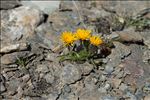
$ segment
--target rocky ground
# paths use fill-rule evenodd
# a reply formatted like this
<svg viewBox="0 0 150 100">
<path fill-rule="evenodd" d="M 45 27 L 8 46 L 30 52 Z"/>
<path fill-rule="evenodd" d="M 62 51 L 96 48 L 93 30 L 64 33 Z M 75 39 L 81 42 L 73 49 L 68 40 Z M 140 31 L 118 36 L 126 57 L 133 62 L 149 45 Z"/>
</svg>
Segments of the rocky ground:
<svg viewBox="0 0 150 100">
<path fill-rule="evenodd" d="M 150 2 L 148 1 L 101 1 L 83 1 L 69 2 L 65 1 L 60 3 L 59 9 L 56 9 L 53 13 L 49 14 L 35 8 L 23 6 L 18 2 L 10 2 L 5 6 L 1 6 L 1 35 L 0 56 L 1 60 L 0 87 L 0 96 L 1 100 L 150 100 L 150 7 Z M 106 39 L 112 39 L 113 47 L 111 47 L 111 53 L 106 57 L 104 57 L 94 60 L 98 64 L 94 65 L 88 62 L 81 63 L 66 61 L 60 63 L 58 56 L 66 51 L 61 48 L 61 43 L 59 37 L 62 31 L 73 31 L 82 27 L 90 29 L 95 33 L 101 34 Z"/>
</svg>

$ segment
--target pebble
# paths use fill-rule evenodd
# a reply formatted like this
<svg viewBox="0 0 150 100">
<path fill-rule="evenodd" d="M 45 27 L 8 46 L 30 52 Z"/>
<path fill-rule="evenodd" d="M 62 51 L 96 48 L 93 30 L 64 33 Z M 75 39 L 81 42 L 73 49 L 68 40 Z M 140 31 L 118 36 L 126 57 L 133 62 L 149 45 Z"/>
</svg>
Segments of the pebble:
<svg viewBox="0 0 150 100">
<path fill-rule="evenodd" d="M 54 76 L 51 75 L 51 73 L 47 73 L 44 77 L 46 79 L 47 83 L 53 83 L 54 81 Z"/>
<path fill-rule="evenodd" d="M 70 86 L 66 85 L 64 87 L 64 91 L 68 93 L 72 92 L 71 91 L 71 90 Z"/>
<path fill-rule="evenodd" d="M 106 90 L 109 90 L 111 87 L 112 86 L 108 83 L 106 83 L 104 87 Z"/>
<path fill-rule="evenodd" d="M 109 65 L 106 65 L 105 68 L 105 72 L 109 74 L 111 74 L 114 70 L 113 66 Z"/>
</svg>

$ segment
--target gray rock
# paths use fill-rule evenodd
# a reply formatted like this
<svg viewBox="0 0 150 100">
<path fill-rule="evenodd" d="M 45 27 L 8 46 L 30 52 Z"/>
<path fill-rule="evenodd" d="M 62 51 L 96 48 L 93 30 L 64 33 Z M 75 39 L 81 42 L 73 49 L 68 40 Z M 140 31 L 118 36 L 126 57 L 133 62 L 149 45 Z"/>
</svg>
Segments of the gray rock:
<svg viewBox="0 0 150 100">
<path fill-rule="evenodd" d="M 110 40 L 115 40 L 119 38 L 119 35 L 115 32 L 111 32 L 113 33 L 109 35 L 106 37 Z"/>
<path fill-rule="evenodd" d="M 17 93 L 16 98 L 22 98 L 23 90 L 20 86 L 17 88 Z"/>
<path fill-rule="evenodd" d="M 98 91 L 101 93 L 107 93 L 107 90 L 105 88 L 101 87 L 102 88 L 98 88 Z"/>
<path fill-rule="evenodd" d="M 80 19 L 77 13 L 78 12 L 73 13 L 69 12 L 62 12 L 57 11 L 53 12 L 52 14 L 50 14 L 48 18 L 48 22 L 52 23 L 52 26 L 55 31 L 56 34 L 59 34 L 64 31 L 75 31 L 75 29 L 81 26 L 82 27 L 83 27 L 82 23 L 80 26 L 81 21 L 80 23 Z"/>
<path fill-rule="evenodd" d="M 38 72 L 45 73 L 49 71 L 48 66 L 43 64 L 39 64 L 38 66 L 37 64 L 37 68 L 36 71 Z"/>
<path fill-rule="evenodd" d="M 27 96 L 20 98 L 23 100 L 46 100 L 38 96 L 30 97 L 31 96 Z M 17 100 L 19 98 L 13 98 Z"/>
<path fill-rule="evenodd" d="M 102 100 L 117 100 L 117 98 L 112 96 L 104 96 L 103 95 Z"/>
<path fill-rule="evenodd" d="M 59 9 L 62 11 L 72 11 L 74 7 L 74 3 L 70 1 L 61 1 Z M 75 3 L 77 3 L 76 1 Z"/>
<path fill-rule="evenodd" d="M 142 99 L 143 99 L 144 95 L 143 91 L 141 89 L 137 89 L 135 94 L 138 100 L 139 98 L 139 100 Z"/>
<path fill-rule="evenodd" d="M 1 73 L 0 76 L 0 81 L 1 83 L 5 83 L 6 77 L 5 79 L 4 74 Z"/>
<path fill-rule="evenodd" d="M 56 100 L 57 97 L 58 99 L 58 94 L 56 94 L 50 93 L 52 94 L 48 94 L 45 98 L 47 98 L 47 100 Z"/>
<path fill-rule="evenodd" d="M 127 16 L 135 16 L 141 11 L 144 9 L 149 8 L 150 3 L 148 2 L 150 1 L 143 1 L 145 2 L 141 1 L 122 1 L 124 2 L 116 1 L 108 1 L 110 2 L 101 1 L 100 3 L 99 1 L 97 5 L 99 6 L 103 6 L 103 9 L 104 7 L 107 11 L 116 12 L 118 15 L 123 16 L 125 13 L 126 15 Z"/>
<path fill-rule="evenodd" d="M 80 98 L 79 96 L 79 100 L 101 100 L 102 96 L 102 94 L 98 91 L 97 90 L 89 91 L 86 90 L 82 92 Z"/>
<path fill-rule="evenodd" d="M 91 75 L 90 75 L 86 77 L 84 81 L 85 87 L 88 91 L 91 91 L 97 88 L 95 84 L 96 84 L 97 80 L 96 78 L 95 78 Z"/>
<path fill-rule="evenodd" d="M 51 75 L 51 73 L 47 73 L 44 77 L 46 80 L 48 84 L 49 82 L 51 85 L 54 81 L 54 76 Z"/>
<path fill-rule="evenodd" d="M 120 90 L 125 91 L 128 87 L 126 84 L 122 83 L 121 84 L 119 87 Z"/>
<path fill-rule="evenodd" d="M 138 43 L 142 42 L 141 43 L 143 42 L 143 38 L 141 34 L 139 32 L 135 32 L 133 27 L 129 28 L 128 28 L 122 31 L 117 31 L 116 34 L 118 34 L 120 39 L 120 41 L 127 42 L 131 42 Z"/>
<path fill-rule="evenodd" d="M 30 78 L 29 74 L 27 74 L 22 77 L 24 83 L 28 82 Z"/>
<path fill-rule="evenodd" d="M 114 88 L 118 88 L 120 85 L 122 81 L 121 79 L 113 78 L 111 82 L 112 83 Z"/>
<path fill-rule="evenodd" d="M 144 44 L 148 47 L 149 50 L 150 48 L 150 41 L 149 36 L 150 38 L 150 32 L 148 31 L 144 31 L 146 32 L 140 32 L 141 37 L 142 36 Z"/>
<path fill-rule="evenodd" d="M 54 62 L 50 63 L 48 67 L 50 71 L 50 73 L 51 75 L 56 77 L 60 77 L 60 73 L 62 72 L 62 66 L 57 62 Z"/>
<path fill-rule="evenodd" d="M 99 81 L 105 82 L 104 81 L 106 80 L 106 76 L 105 75 L 101 75 Z"/>
<path fill-rule="evenodd" d="M 150 50 L 148 50 L 144 52 L 143 57 L 143 62 L 149 62 L 150 60 Z"/>
<path fill-rule="evenodd" d="M 22 0 L 21 3 L 22 5 L 37 9 L 44 11 L 44 13 L 49 14 L 53 12 L 54 11 L 59 8 L 59 5 L 60 1 L 24 1 Z"/>
<path fill-rule="evenodd" d="M 120 72 L 114 74 L 118 75 L 115 77 L 119 78 L 122 78 L 124 75 L 124 71 L 120 71 Z"/>
<path fill-rule="evenodd" d="M 14 58 L 12 55 L 8 54 L 9 55 L 5 55 L 1 57 L 1 60 L 2 64 L 7 64 L 5 65 L 9 64 L 12 64 L 16 62 L 17 58 Z M 11 57 L 11 58 L 10 59 L 10 57 Z M 12 57 L 13 57 L 13 58 L 12 59 Z"/>
<path fill-rule="evenodd" d="M 51 61 L 53 61 L 54 62 L 59 60 L 58 58 L 57 60 L 58 54 L 52 53 L 50 53 L 50 55 L 49 53 L 45 59 Z"/>
<path fill-rule="evenodd" d="M 62 72 L 60 74 L 60 79 L 61 79 L 63 83 L 67 83 L 68 84 L 73 83 L 78 80 L 81 79 L 81 73 L 82 75 L 81 70 L 81 69 L 78 68 L 78 66 L 72 64 L 68 64 L 63 67 L 65 68 L 62 68 Z"/>
<path fill-rule="evenodd" d="M 10 54 L 6 54 L 1 57 L 1 64 L 5 64 L 5 65 L 9 64 L 13 64 L 14 63 L 18 60 L 20 60 L 20 58 L 25 56 L 30 53 L 27 51 L 23 51 L 21 52 L 15 52 Z"/>
<path fill-rule="evenodd" d="M 13 72 L 5 73 L 5 71 L 2 71 L 2 75 L 3 73 L 4 78 L 2 78 L 2 82 L 4 83 L 6 79 L 6 81 L 9 81 L 12 76 L 13 76 Z M 3 79 L 5 78 L 5 80 Z"/>
<path fill-rule="evenodd" d="M 93 22 L 97 21 L 97 20 L 101 15 L 101 17 L 105 17 L 110 15 L 110 13 L 105 11 L 106 10 L 100 9 L 100 10 L 96 8 L 92 8 L 90 11 L 88 10 L 90 14 L 84 13 L 87 15 L 87 19 L 89 22 Z"/>
<path fill-rule="evenodd" d="M 117 67 L 121 62 L 121 60 L 130 55 L 131 51 L 129 47 L 124 45 L 124 44 L 117 42 L 113 42 L 115 46 L 115 47 L 116 48 L 112 49 L 111 54 L 107 57 L 109 60 L 107 64 L 106 63 L 106 67 L 105 70 L 109 70 L 107 71 L 111 73 L 113 70 L 113 66 L 114 68 Z"/>
<path fill-rule="evenodd" d="M 17 64 L 12 64 L 10 65 L 5 65 L 0 68 L 14 68 L 15 69 L 16 68 L 17 70 L 18 66 Z"/>
<path fill-rule="evenodd" d="M 50 49 L 54 52 L 56 51 L 52 49 L 57 49 L 58 46 L 63 45 L 61 43 L 63 42 L 60 41 L 60 37 L 57 33 L 53 28 L 52 25 L 54 25 L 48 22 L 45 23 L 42 23 L 41 25 L 36 28 L 36 30 L 35 30 L 38 36 L 38 39 L 35 41 L 39 41 L 37 42 L 43 45 L 40 45 L 41 47 L 46 49 Z M 52 55 L 52 57 L 57 56 L 57 54 L 51 54 L 53 53 L 49 54 L 50 55 Z M 61 29 L 60 27 L 59 31 Z M 39 40 L 40 38 L 41 42 Z M 58 41 L 53 41 L 56 40 Z M 49 57 L 48 59 L 50 60 Z"/>
<path fill-rule="evenodd" d="M 20 0 L 10 0 L 12 1 L 8 0 L 1 0 L 0 9 L 6 9 L 4 10 L 12 9 L 16 7 L 21 5 L 19 1 Z"/>
<path fill-rule="evenodd" d="M 144 63 L 142 58 L 143 54 L 143 52 L 148 48 L 145 48 L 142 46 L 135 44 L 131 44 L 129 48 L 130 48 L 131 52 L 132 52 L 131 55 L 128 56 L 120 65 L 124 68 L 124 72 L 128 74 L 125 78 L 124 83 L 131 84 L 135 84 L 139 87 L 143 86 L 145 80 L 146 82 L 147 78 L 149 78 L 149 75 L 148 75 L 150 72 L 149 68 L 150 68 L 148 63 Z"/>
<path fill-rule="evenodd" d="M 118 42 L 113 42 L 115 46 L 116 50 L 115 52 L 119 54 L 115 56 L 118 56 L 122 58 L 122 59 L 128 56 L 130 56 L 128 55 L 132 52 L 131 51 L 128 47 L 129 46 L 126 46 Z"/>
<path fill-rule="evenodd" d="M 104 85 L 100 86 L 100 88 L 98 88 L 98 91 L 103 94 L 107 93 L 111 88 L 111 85 L 110 84 L 106 82 Z"/>
<path fill-rule="evenodd" d="M 2 29 L 1 33 L 2 39 L 2 43 L 9 43 L 7 42 L 14 43 L 11 41 L 20 40 L 22 38 L 27 39 L 25 38 L 30 37 L 34 35 L 34 31 L 37 26 L 42 22 L 44 21 L 44 19 L 43 12 L 39 11 L 40 10 L 29 8 L 31 7 L 26 7 L 22 6 L 12 10 L 4 11 L 2 9 L 1 13 L 2 17 L 1 18 L 1 23 L 2 23 L 1 25 Z"/>
<path fill-rule="evenodd" d="M 23 76 L 25 74 L 23 72 L 19 70 L 15 70 L 15 72 L 13 76 L 17 78 L 19 78 Z M 22 67 L 22 69 L 23 69 L 23 68 Z"/>
<path fill-rule="evenodd" d="M 1 84 L 0 87 L 0 93 L 2 93 L 6 91 L 6 88 L 3 83 L 0 83 Z"/>
<path fill-rule="evenodd" d="M 109 74 L 110 74 L 114 71 L 114 67 L 110 65 L 106 65 L 105 68 L 105 72 Z"/>
<path fill-rule="evenodd" d="M 106 90 L 109 90 L 111 87 L 112 86 L 108 83 L 106 83 L 104 87 Z"/>
<path fill-rule="evenodd" d="M 137 100 L 137 97 L 133 94 L 132 94 L 128 91 L 126 95 L 128 97 L 132 100 Z"/>
<path fill-rule="evenodd" d="M 17 91 L 18 86 L 20 86 L 21 82 L 20 81 L 16 79 L 13 79 L 7 83 L 8 85 L 7 89 L 9 93 L 7 94 L 11 95 L 14 95 Z"/>
<path fill-rule="evenodd" d="M 26 43 L 20 43 L 16 44 L 10 45 L 2 47 L 1 46 L 0 53 L 7 53 L 19 50 L 20 51 L 29 49 L 28 48 L 28 44 Z"/>
<path fill-rule="evenodd" d="M 58 100 L 78 100 L 78 97 L 72 93 L 68 93 L 70 94 L 62 94 L 59 98 Z"/>
<path fill-rule="evenodd" d="M 71 89 L 69 85 L 65 85 L 64 88 L 64 92 L 70 93 L 71 91 Z"/>
<path fill-rule="evenodd" d="M 82 74 L 85 75 L 89 74 L 93 69 L 95 67 L 93 65 L 86 62 L 86 63 L 79 65 L 82 71 Z"/>
</svg>

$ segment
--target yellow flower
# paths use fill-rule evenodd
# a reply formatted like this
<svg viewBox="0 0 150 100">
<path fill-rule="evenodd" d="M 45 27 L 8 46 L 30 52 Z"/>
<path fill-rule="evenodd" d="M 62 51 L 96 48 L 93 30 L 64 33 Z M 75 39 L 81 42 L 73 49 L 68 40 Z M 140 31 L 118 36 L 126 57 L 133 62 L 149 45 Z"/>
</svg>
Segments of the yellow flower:
<svg viewBox="0 0 150 100">
<path fill-rule="evenodd" d="M 89 39 L 91 35 L 91 31 L 90 30 L 80 29 L 79 29 L 76 31 L 76 35 L 77 39 L 84 40 Z"/>
<path fill-rule="evenodd" d="M 96 46 L 101 45 L 103 43 L 102 39 L 98 36 L 91 36 L 90 39 L 91 44 L 95 45 Z"/>
<path fill-rule="evenodd" d="M 68 45 L 72 45 L 73 43 L 76 39 L 75 35 L 73 34 L 71 33 L 73 32 L 69 32 L 65 31 L 66 32 L 63 32 L 61 36 L 61 40 L 65 43 L 64 44 L 68 46 Z"/>
</svg>

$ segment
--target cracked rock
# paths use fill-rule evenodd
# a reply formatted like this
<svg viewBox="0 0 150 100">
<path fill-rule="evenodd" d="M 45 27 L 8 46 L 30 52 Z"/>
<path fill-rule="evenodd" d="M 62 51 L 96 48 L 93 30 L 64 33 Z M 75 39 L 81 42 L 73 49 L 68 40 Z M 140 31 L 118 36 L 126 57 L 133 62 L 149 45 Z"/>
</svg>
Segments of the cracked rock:
<svg viewBox="0 0 150 100">
<path fill-rule="evenodd" d="M 86 63 L 80 65 L 81 71 L 82 69 L 82 74 L 85 75 L 89 74 L 93 69 L 94 68 L 93 65 L 90 64 L 86 62 Z"/>
<path fill-rule="evenodd" d="M 107 73 L 111 73 L 113 70 L 113 68 L 118 66 L 121 62 L 121 60 L 130 55 L 131 51 L 128 46 L 126 46 L 121 43 L 117 42 L 113 42 L 115 46 L 115 47 L 116 48 L 112 49 L 112 53 L 108 56 L 109 61 L 108 62 L 106 65 L 105 70 Z"/>
</svg>

